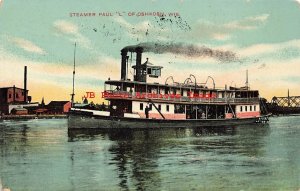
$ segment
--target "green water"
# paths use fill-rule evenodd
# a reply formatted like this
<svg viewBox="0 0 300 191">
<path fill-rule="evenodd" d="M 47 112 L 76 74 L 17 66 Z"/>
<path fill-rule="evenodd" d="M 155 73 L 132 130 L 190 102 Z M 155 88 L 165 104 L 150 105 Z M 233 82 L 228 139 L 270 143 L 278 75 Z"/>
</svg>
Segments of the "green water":
<svg viewBox="0 0 300 191">
<path fill-rule="evenodd" d="M 3 187 L 9 188 L 13 191 L 38 190 L 158 190 L 300 190 L 300 115 L 291 117 L 285 117 L 271 118 L 269 124 L 264 126 L 256 125 L 216 128 L 185 129 L 146 130 L 140 131 L 84 132 L 67 132 L 67 119 L 33 120 L 16 122 L 12 121 L 0 122 L 0 176 Z"/>
</svg>

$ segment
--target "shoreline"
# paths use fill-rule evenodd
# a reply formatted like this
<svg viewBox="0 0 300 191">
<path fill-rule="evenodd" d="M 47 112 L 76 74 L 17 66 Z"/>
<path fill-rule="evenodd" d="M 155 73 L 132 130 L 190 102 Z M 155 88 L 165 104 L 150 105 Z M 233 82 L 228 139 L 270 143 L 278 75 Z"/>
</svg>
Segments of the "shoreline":
<svg viewBox="0 0 300 191">
<path fill-rule="evenodd" d="M 8 115 L 0 116 L 0 122 L 6 120 L 13 120 L 17 121 L 19 120 L 36 119 L 61 119 L 66 118 L 69 116 L 66 114 L 53 114 L 51 115 Z"/>
</svg>

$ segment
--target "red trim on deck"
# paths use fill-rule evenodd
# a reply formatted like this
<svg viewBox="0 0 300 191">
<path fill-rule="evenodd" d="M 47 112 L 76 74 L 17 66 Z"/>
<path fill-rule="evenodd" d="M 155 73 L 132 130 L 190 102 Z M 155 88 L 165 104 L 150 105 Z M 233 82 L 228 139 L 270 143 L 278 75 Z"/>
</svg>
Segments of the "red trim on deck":
<svg viewBox="0 0 300 191">
<path fill-rule="evenodd" d="M 186 114 L 163 114 L 165 118 L 166 119 L 175 120 L 182 119 L 186 119 Z M 161 115 L 157 113 L 149 113 L 149 119 L 163 119 Z M 146 118 L 145 114 L 143 113 L 137 113 L 139 114 L 141 118 Z"/>
<path fill-rule="evenodd" d="M 256 117 L 260 117 L 260 112 L 259 111 L 256 111 L 252 112 L 247 112 L 237 113 L 236 116 L 238 118 L 243 118 Z"/>
<path fill-rule="evenodd" d="M 225 115 L 225 119 L 229 119 L 233 118 L 233 114 L 231 113 L 226 113 Z"/>
</svg>

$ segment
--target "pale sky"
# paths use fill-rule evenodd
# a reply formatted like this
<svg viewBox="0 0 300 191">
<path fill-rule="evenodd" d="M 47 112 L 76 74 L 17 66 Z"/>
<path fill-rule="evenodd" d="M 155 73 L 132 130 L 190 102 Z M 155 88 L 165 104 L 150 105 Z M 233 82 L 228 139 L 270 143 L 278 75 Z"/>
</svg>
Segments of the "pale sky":
<svg viewBox="0 0 300 191">
<path fill-rule="evenodd" d="M 300 5 L 299 0 L 183 0 L 93 0 L 80 1 L 62 0 L 0 0 L 0 87 L 14 86 L 23 87 L 23 66 L 28 65 L 28 82 L 29 94 L 33 97 L 33 101 L 40 101 L 44 96 L 46 104 L 52 100 L 70 100 L 70 95 L 72 91 L 72 74 L 74 43 L 77 42 L 76 65 L 75 100 L 80 101 L 86 91 L 96 92 L 96 98 L 89 101 L 102 102 L 100 94 L 103 90 L 103 82 L 109 78 L 120 79 L 120 50 L 126 46 L 150 42 L 163 44 L 182 43 L 199 47 L 203 46 L 216 50 L 234 52 L 239 61 L 224 62 L 214 58 L 202 57 L 189 57 L 170 53 L 164 54 L 143 53 L 143 63 L 148 56 L 151 63 L 163 66 L 162 78 L 153 80 L 163 83 L 168 76 L 173 76 L 175 81 L 182 82 L 191 74 L 197 76 L 197 82 L 205 82 L 208 75 L 213 77 L 217 87 L 232 86 L 245 86 L 245 72 L 249 70 L 249 81 L 251 89 L 260 89 L 260 95 L 269 99 L 275 96 L 286 96 L 288 88 L 291 95 L 300 95 Z M 167 15 L 162 18 L 155 16 L 141 16 L 141 12 L 162 12 Z M 71 13 L 95 13 L 96 16 L 77 17 Z M 178 13 L 180 17 L 169 16 L 169 13 Z M 102 16 L 105 12 L 108 16 Z"/>
</svg>

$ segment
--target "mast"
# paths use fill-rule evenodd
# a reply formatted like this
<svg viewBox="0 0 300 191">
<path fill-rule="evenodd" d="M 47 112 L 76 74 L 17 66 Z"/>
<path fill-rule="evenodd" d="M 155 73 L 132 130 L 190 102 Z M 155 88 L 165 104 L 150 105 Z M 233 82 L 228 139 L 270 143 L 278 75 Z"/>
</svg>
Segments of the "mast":
<svg viewBox="0 0 300 191">
<path fill-rule="evenodd" d="M 245 83 L 246 86 L 247 91 L 249 88 L 248 75 L 248 68 L 246 71 L 246 85 Z"/>
<path fill-rule="evenodd" d="M 73 75 L 73 85 L 72 83 L 73 87 L 72 85 L 73 89 L 72 87 L 71 101 L 71 107 L 75 106 L 74 105 L 74 95 L 75 97 L 74 88 L 75 74 L 75 60 L 76 56 L 75 58 L 76 52 L 76 43 L 75 41 L 74 52 L 74 60 Z"/>
</svg>

